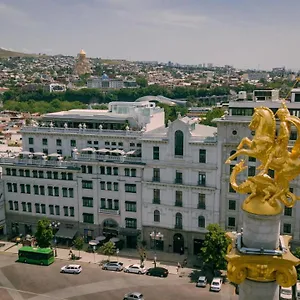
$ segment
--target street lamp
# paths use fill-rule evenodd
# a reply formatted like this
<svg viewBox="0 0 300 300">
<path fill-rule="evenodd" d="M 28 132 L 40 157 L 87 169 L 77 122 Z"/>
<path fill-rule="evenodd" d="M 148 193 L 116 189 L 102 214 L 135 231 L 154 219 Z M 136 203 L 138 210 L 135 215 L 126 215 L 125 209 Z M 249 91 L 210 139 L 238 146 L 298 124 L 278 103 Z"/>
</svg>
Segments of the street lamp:
<svg viewBox="0 0 300 300">
<path fill-rule="evenodd" d="M 154 231 L 150 233 L 150 238 L 153 240 L 154 244 L 154 266 L 155 268 L 157 263 L 156 246 L 157 240 L 162 240 L 164 236 L 163 235 L 162 233 L 158 232 L 156 232 L 156 228 Z"/>
<path fill-rule="evenodd" d="M 56 221 L 52 221 L 50 224 L 50 228 L 52 228 L 53 234 L 55 237 L 55 235 L 57 232 L 59 228 L 60 224 L 60 222 Z M 57 239 L 54 237 L 55 255 L 56 258 L 57 256 Z"/>
</svg>

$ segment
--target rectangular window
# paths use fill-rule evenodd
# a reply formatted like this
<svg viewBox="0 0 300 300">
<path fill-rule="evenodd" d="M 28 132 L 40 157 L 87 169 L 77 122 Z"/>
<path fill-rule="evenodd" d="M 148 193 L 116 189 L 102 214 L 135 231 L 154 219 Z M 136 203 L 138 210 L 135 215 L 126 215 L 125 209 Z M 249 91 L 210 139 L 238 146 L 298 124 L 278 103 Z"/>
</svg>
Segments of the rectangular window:
<svg viewBox="0 0 300 300">
<path fill-rule="evenodd" d="M 160 182 L 160 169 L 158 168 L 154 168 L 153 171 L 153 179 L 151 179 L 155 182 Z"/>
<path fill-rule="evenodd" d="M 160 204 L 160 189 L 154 189 L 153 192 L 153 203 L 156 204 Z"/>
<path fill-rule="evenodd" d="M 136 193 L 136 184 L 125 184 L 125 192 L 132 193 Z"/>
<path fill-rule="evenodd" d="M 105 198 L 101 198 L 100 201 L 100 207 L 101 209 L 105 209 L 106 207 L 106 199 Z"/>
<path fill-rule="evenodd" d="M 73 173 L 67 173 L 67 176 L 69 181 L 73 180 Z"/>
<path fill-rule="evenodd" d="M 53 205 L 49 205 L 49 211 L 50 215 L 54 215 L 54 206 Z"/>
<path fill-rule="evenodd" d="M 48 196 L 53 196 L 53 187 L 52 186 L 48 186 L 47 190 L 48 188 Z"/>
<path fill-rule="evenodd" d="M 94 224 L 94 216 L 93 214 L 83 213 L 83 222 L 85 223 Z"/>
<path fill-rule="evenodd" d="M 63 197 L 68 197 L 68 189 L 64 187 L 62 189 L 62 193 Z"/>
<path fill-rule="evenodd" d="M 25 193 L 25 184 L 20 184 L 21 193 Z"/>
<path fill-rule="evenodd" d="M 68 216 L 69 211 L 67 206 L 64 206 L 63 208 L 64 212 L 64 216 Z"/>
<path fill-rule="evenodd" d="M 13 210 L 13 201 L 9 200 L 11 201 L 8 201 L 9 205 L 9 210 Z"/>
<path fill-rule="evenodd" d="M 125 227 L 127 228 L 131 228 L 136 229 L 137 227 L 137 220 L 133 218 L 125 218 Z"/>
<path fill-rule="evenodd" d="M 6 168 L 6 174 L 7 176 L 11 176 L 11 169 L 10 168 Z"/>
<path fill-rule="evenodd" d="M 61 149 L 57 149 L 56 153 L 60 155 L 62 155 L 62 150 Z"/>
<path fill-rule="evenodd" d="M 14 201 L 14 210 L 17 211 L 19 210 L 18 201 Z"/>
<path fill-rule="evenodd" d="M 34 151 L 35 153 L 34 148 L 29 148 L 29 152 L 34 153 Z"/>
<path fill-rule="evenodd" d="M 206 209 L 206 195 L 202 193 L 199 193 L 198 196 L 198 209 Z"/>
<path fill-rule="evenodd" d="M 106 189 L 106 185 L 104 181 L 101 181 L 100 184 L 100 188 L 101 190 L 105 190 Z"/>
<path fill-rule="evenodd" d="M 250 156 L 249 158 L 249 162 L 256 162 L 256 158 Z"/>
<path fill-rule="evenodd" d="M 206 184 L 206 174 L 201 172 L 199 172 L 198 177 L 198 185 L 203 186 L 207 185 Z"/>
<path fill-rule="evenodd" d="M 54 195 L 57 197 L 59 197 L 59 187 L 54 187 Z"/>
<path fill-rule="evenodd" d="M 70 212 L 70 216 L 73 217 L 75 216 L 74 211 L 74 207 L 69 207 Z"/>
<path fill-rule="evenodd" d="M 47 144 L 48 146 L 48 142 L 46 138 L 43 138 L 42 141 L 42 145 L 46 146 Z"/>
<path fill-rule="evenodd" d="M 60 206 L 59 205 L 55 205 L 55 213 L 56 215 L 60 215 Z"/>
<path fill-rule="evenodd" d="M 175 191 L 175 206 L 181 207 L 183 206 L 182 199 L 182 195 L 183 195 L 182 191 Z"/>
<path fill-rule="evenodd" d="M 159 147 L 158 146 L 154 146 L 153 149 L 153 160 L 159 160 L 160 158 L 160 154 Z"/>
<path fill-rule="evenodd" d="M 17 170 L 16 169 L 12 169 L 12 176 L 17 176 Z"/>
<path fill-rule="evenodd" d="M 40 171 L 38 172 L 39 178 L 44 178 L 44 172 L 43 171 Z"/>
<path fill-rule="evenodd" d="M 35 203 L 35 213 L 40 213 L 40 205 L 37 203 Z"/>
<path fill-rule="evenodd" d="M 33 187 L 34 189 L 34 193 L 35 195 L 39 195 L 39 186 L 38 185 L 34 185 Z"/>
<path fill-rule="evenodd" d="M 74 189 L 73 188 L 69 188 L 69 196 L 70 198 L 74 198 Z"/>
<path fill-rule="evenodd" d="M 28 212 L 32 212 L 32 205 L 29 201 L 27 204 Z"/>
<path fill-rule="evenodd" d="M 46 205 L 45 204 L 41 204 L 41 212 L 42 214 L 46 214 Z"/>
<path fill-rule="evenodd" d="M 114 167 L 113 170 L 113 175 L 117 176 L 118 174 L 118 167 Z"/>
<path fill-rule="evenodd" d="M 19 171 L 19 176 L 24 177 L 24 171 L 25 170 L 21 169 Z"/>
<path fill-rule="evenodd" d="M 235 227 L 236 225 L 236 221 L 234 217 L 228 217 L 228 227 Z"/>
<path fill-rule="evenodd" d="M 17 193 L 17 183 L 13 183 L 13 192 Z"/>
<path fill-rule="evenodd" d="M 125 201 L 125 211 L 132 212 L 136 212 L 136 202 L 130 201 Z"/>
<path fill-rule="evenodd" d="M 29 145 L 33 145 L 34 143 L 34 139 L 31 137 L 29 137 L 28 140 Z"/>
<path fill-rule="evenodd" d="M 58 147 L 62 146 L 62 140 L 60 139 L 56 139 L 56 146 L 60 146 Z"/>
<path fill-rule="evenodd" d="M 283 233 L 286 234 L 291 234 L 291 224 L 285 223 L 283 223 Z"/>
<path fill-rule="evenodd" d="M 206 149 L 200 149 L 199 152 L 199 163 L 206 163 Z"/>
<path fill-rule="evenodd" d="M 232 187 L 230 182 L 229 185 L 229 192 L 232 193 L 236 193 L 236 192 Z"/>
<path fill-rule="evenodd" d="M 107 199 L 107 208 L 111 210 L 113 209 L 113 204 L 112 199 Z"/>
<path fill-rule="evenodd" d="M 36 170 L 31 171 L 33 172 L 33 178 L 38 178 L 38 171 Z"/>
<path fill-rule="evenodd" d="M 175 182 L 177 184 L 182 184 L 183 182 L 183 175 L 181 171 L 177 171 L 176 169 Z"/>
<path fill-rule="evenodd" d="M 136 169 L 131 169 L 131 177 L 136 177 Z"/>
<path fill-rule="evenodd" d="M 100 174 L 105 175 L 105 167 L 104 166 L 100 166 Z"/>
<path fill-rule="evenodd" d="M 118 182 L 114 182 L 113 185 L 114 191 L 118 191 L 119 189 L 119 183 Z"/>
<path fill-rule="evenodd" d="M 83 197 L 82 199 L 83 203 L 83 207 L 93 207 L 93 198 L 89 197 Z"/>
<path fill-rule="evenodd" d="M 111 191 L 112 189 L 112 183 L 111 182 L 107 182 L 107 190 Z"/>
<path fill-rule="evenodd" d="M 25 177 L 30 177 L 30 170 L 25 170 Z"/>
<path fill-rule="evenodd" d="M 112 168 L 111 167 L 107 167 L 106 170 L 106 175 L 112 175 Z"/>
<path fill-rule="evenodd" d="M 129 168 L 125 168 L 125 176 L 130 176 L 130 169 Z"/>
<path fill-rule="evenodd" d="M 288 208 L 290 207 L 284 207 L 284 215 L 287 216 L 292 216 L 292 207 Z"/>
<path fill-rule="evenodd" d="M 249 166 L 248 169 L 248 176 L 252 176 L 251 177 L 255 176 L 256 170 L 257 169 L 253 166 Z"/>
<path fill-rule="evenodd" d="M 93 182 L 92 181 L 84 180 L 82 182 L 82 188 L 85 189 L 93 189 Z"/>
<path fill-rule="evenodd" d="M 61 179 L 63 180 L 67 180 L 67 174 L 64 172 L 62 172 L 61 175 Z"/>
<path fill-rule="evenodd" d="M 228 209 L 231 210 L 236 210 L 236 200 L 229 200 L 228 205 Z"/>
<path fill-rule="evenodd" d="M 47 171 L 46 173 L 47 175 L 47 179 L 52 179 L 52 172 L 51 171 Z"/>
<path fill-rule="evenodd" d="M 24 212 L 28 211 L 26 210 L 27 206 L 26 208 L 26 202 L 22 202 L 22 211 Z"/>
<path fill-rule="evenodd" d="M 42 152 L 46 155 L 48 155 L 48 149 L 44 148 L 43 150 L 42 148 Z"/>
<path fill-rule="evenodd" d="M 86 173 L 87 171 L 87 169 L 85 165 L 82 165 L 81 167 L 81 171 L 82 173 Z"/>
<path fill-rule="evenodd" d="M 12 192 L 12 183 L 7 183 L 7 186 L 8 192 Z M 24 192 L 25 192 L 25 191 L 24 190 Z"/>
<path fill-rule="evenodd" d="M 58 178 L 58 172 L 54 171 L 56 172 L 53 172 L 53 178 L 57 180 Z"/>
<path fill-rule="evenodd" d="M 72 147 L 76 147 L 76 140 L 71 140 L 70 143 L 71 148 Z"/>
<path fill-rule="evenodd" d="M 236 165 L 231 165 L 229 166 L 230 168 L 230 175 L 231 175 L 233 170 L 235 166 Z"/>
<path fill-rule="evenodd" d="M 119 200 L 115 199 L 114 202 L 114 210 L 119 210 Z"/>
<path fill-rule="evenodd" d="M 43 186 L 38 187 L 40 188 L 40 195 L 45 195 L 45 187 Z"/>
<path fill-rule="evenodd" d="M 27 194 L 31 194 L 31 186 L 28 184 L 26 184 L 26 192 Z"/>
<path fill-rule="evenodd" d="M 87 166 L 87 172 L 88 174 L 92 174 L 93 172 L 93 166 Z"/>
</svg>

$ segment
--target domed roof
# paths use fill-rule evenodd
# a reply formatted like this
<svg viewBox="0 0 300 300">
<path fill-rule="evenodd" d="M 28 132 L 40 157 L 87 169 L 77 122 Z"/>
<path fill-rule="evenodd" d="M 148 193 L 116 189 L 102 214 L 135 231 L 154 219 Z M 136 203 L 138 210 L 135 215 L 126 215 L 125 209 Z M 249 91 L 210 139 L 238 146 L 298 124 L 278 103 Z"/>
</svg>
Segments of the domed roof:
<svg viewBox="0 0 300 300">
<path fill-rule="evenodd" d="M 78 53 L 81 55 L 86 55 L 86 53 L 82 48 L 81 51 Z"/>
</svg>

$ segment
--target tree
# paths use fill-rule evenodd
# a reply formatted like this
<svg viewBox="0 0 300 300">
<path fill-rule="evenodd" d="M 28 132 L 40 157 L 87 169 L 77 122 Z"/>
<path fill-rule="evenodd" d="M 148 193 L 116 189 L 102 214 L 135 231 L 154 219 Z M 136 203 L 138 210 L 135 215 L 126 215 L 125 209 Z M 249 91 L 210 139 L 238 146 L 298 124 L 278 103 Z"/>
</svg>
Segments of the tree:
<svg viewBox="0 0 300 300">
<path fill-rule="evenodd" d="M 79 236 L 74 240 L 74 244 L 73 242 L 75 248 L 79 251 L 79 258 L 80 256 L 80 252 L 83 248 L 84 244 L 84 240 L 83 237 Z"/>
<path fill-rule="evenodd" d="M 50 246 L 53 238 L 53 230 L 50 225 L 51 224 L 49 220 L 45 218 L 45 219 L 40 220 L 38 221 L 37 230 L 35 234 L 35 238 L 39 247 L 44 248 L 46 248 Z"/>
<path fill-rule="evenodd" d="M 115 245 L 113 242 L 109 241 L 107 242 L 100 247 L 99 252 L 104 255 L 107 255 L 108 256 L 108 260 L 110 260 L 110 255 L 111 257 L 114 253 L 115 255 L 116 250 Z"/>
<path fill-rule="evenodd" d="M 205 125 L 212 126 L 216 127 L 216 124 L 212 122 L 214 118 L 219 118 L 224 115 L 224 111 L 222 109 L 216 108 L 207 113 L 205 117 L 201 123 L 201 124 Z"/>
<path fill-rule="evenodd" d="M 206 227 L 208 231 L 205 236 L 205 240 L 201 249 L 201 257 L 204 263 L 208 264 L 214 270 L 221 270 L 226 268 L 226 263 L 225 256 L 227 252 L 227 249 L 231 241 L 229 237 L 227 237 L 225 231 L 217 224 L 211 224 Z"/>
<path fill-rule="evenodd" d="M 136 83 L 141 87 L 146 87 L 148 86 L 148 82 L 146 78 L 141 76 L 138 76 L 136 79 Z"/>
</svg>

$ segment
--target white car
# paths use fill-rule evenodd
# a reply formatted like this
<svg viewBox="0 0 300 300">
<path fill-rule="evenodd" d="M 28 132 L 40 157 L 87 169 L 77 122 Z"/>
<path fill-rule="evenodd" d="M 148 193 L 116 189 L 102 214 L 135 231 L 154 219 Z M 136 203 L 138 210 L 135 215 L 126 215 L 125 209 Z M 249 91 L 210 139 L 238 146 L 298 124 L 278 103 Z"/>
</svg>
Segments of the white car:
<svg viewBox="0 0 300 300">
<path fill-rule="evenodd" d="M 143 294 L 142 294 L 138 292 L 134 292 L 132 293 L 126 294 L 123 299 L 124 300 L 144 300 Z"/>
<path fill-rule="evenodd" d="M 81 273 L 82 269 L 83 268 L 79 265 L 66 265 L 61 268 L 61 273 L 64 273 L 77 274 Z"/>
<path fill-rule="evenodd" d="M 130 265 L 125 268 L 124 267 L 124 272 L 129 273 L 141 274 L 145 274 L 147 270 L 146 268 L 142 267 L 141 266 L 137 264 L 132 264 L 134 265 Z"/>
<path fill-rule="evenodd" d="M 122 271 L 123 269 L 123 263 L 115 261 L 111 262 L 108 262 L 104 264 L 102 268 L 103 270 L 118 271 Z"/>
<path fill-rule="evenodd" d="M 222 283 L 223 282 L 222 278 L 213 278 L 213 279 L 210 286 L 210 291 L 220 292 L 221 291 Z"/>
</svg>

